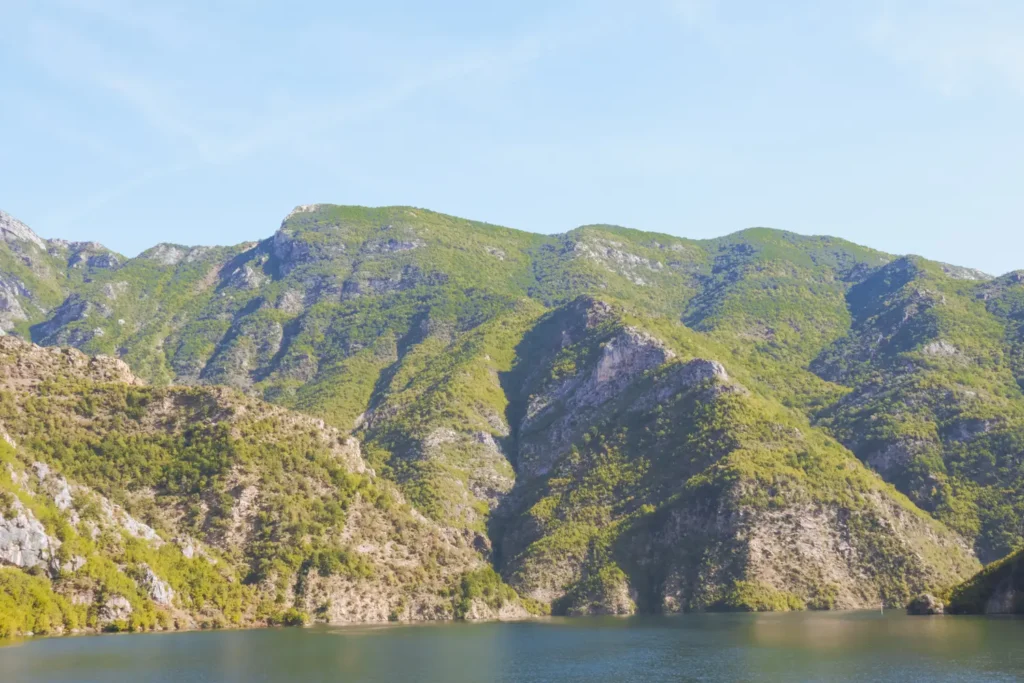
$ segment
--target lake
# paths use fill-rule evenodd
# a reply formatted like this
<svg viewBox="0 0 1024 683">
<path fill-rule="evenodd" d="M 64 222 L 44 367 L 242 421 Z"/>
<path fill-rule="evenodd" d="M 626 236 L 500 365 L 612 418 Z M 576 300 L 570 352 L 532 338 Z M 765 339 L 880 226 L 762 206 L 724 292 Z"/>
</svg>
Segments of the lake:
<svg viewBox="0 0 1024 683">
<path fill-rule="evenodd" d="M 449 683 L 476 682 L 530 683 L 544 681 L 628 682 L 685 681 L 910 681 L 1007 681 L 1024 679 L 1024 620 L 1009 618 L 957 617 L 910 617 L 900 614 L 852 613 L 700 614 L 666 617 L 555 619 L 518 623 L 402 625 L 90 636 L 29 640 L 0 647 L 0 682 L 111 683 L 145 681 L 176 683 L 320 681 Z"/>
</svg>

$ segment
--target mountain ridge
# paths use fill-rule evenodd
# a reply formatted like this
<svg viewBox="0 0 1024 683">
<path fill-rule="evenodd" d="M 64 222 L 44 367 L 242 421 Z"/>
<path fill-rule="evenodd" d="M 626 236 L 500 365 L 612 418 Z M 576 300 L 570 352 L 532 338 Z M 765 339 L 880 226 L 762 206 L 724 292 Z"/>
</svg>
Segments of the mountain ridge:
<svg viewBox="0 0 1024 683">
<path fill-rule="evenodd" d="M 0 243 L 0 279 L 11 284 L 3 310 L 21 309 L 6 329 L 34 342 L 120 358 L 152 386 L 229 387 L 249 399 L 304 413 L 358 442 L 367 467 L 430 523 L 470 543 L 476 558 L 462 566 L 493 567 L 494 577 L 470 581 L 465 590 L 573 614 L 730 609 L 843 608 L 903 604 L 922 590 L 943 591 L 1024 542 L 1024 280 L 869 249 L 841 239 L 756 228 L 707 241 L 594 224 L 556 235 L 538 235 L 413 208 L 304 205 L 289 214 L 271 237 L 230 247 L 154 246 L 133 259 L 91 264 L 42 252 L 34 242 Z M 465 603 L 449 615 L 481 612 Z"/>
<path fill-rule="evenodd" d="M 698 238 L 688 238 L 678 235 L 615 224 L 595 223 L 581 224 L 564 232 L 546 233 L 534 232 L 519 228 L 510 228 L 501 224 L 484 221 L 472 221 L 479 224 L 544 237 L 560 237 L 576 231 L 594 228 L 614 231 L 618 230 L 655 237 L 659 236 L 674 239 L 687 239 L 700 243 L 706 243 L 742 237 L 757 231 L 761 231 L 800 238 L 825 239 L 860 247 L 859 243 L 824 233 L 800 233 L 784 229 L 764 226 L 752 226 L 714 237 Z M 266 239 L 271 239 L 273 235 L 263 239 L 245 241 L 234 245 L 216 244 L 187 244 L 175 242 L 159 242 L 133 256 L 126 256 L 94 241 L 71 241 L 61 238 L 42 238 L 14 216 L 0 209 L 0 231 L 9 232 L 5 222 L 12 222 L 31 233 L 31 237 L 22 238 L 32 241 L 32 237 L 42 242 L 69 247 L 78 246 L 88 246 L 108 251 L 123 260 L 138 258 L 146 252 L 159 247 L 172 247 L 186 250 L 241 247 L 251 247 Z M 290 218 L 313 207 L 336 206 L 373 211 L 394 210 L 418 211 L 455 219 L 455 214 L 447 214 L 409 205 L 335 205 L 327 203 L 297 205 L 282 221 L 282 225 Z M 999 275 L 993 275 L 979 269 L 938 261 L 919 254 L 906 254 L 903 256 L 921 258 L 938 263 L 953 270 L 978 279 L 992 279 L 1014 274 L 1016 270 Z M 896 257 L 879 251 L 887 256 Z"/>
</svg>

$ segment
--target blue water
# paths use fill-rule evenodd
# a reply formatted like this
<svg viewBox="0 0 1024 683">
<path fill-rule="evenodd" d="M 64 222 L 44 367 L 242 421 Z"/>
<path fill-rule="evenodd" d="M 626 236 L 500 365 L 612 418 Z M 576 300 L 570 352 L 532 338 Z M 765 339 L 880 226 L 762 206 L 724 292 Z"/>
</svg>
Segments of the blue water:
<svg viewBox="0 0 1024 683">
<path fill-rule="evenodd" d="M 0 680 L 14 682 L 244 682 L 322 681 L 371 682 L 417 681 L 423 683 L 577 681 L 596 682 L 727 681 L 1024 681 L 1024 620 L 1008 618 L 883 616 L 876 613 L 792 613 L 788 614 L 710 614 L 663 617 L 560 619 L 518 623 L 410 625 L 94 636 L 30 640 L 0 648 Z"/>
</svg>

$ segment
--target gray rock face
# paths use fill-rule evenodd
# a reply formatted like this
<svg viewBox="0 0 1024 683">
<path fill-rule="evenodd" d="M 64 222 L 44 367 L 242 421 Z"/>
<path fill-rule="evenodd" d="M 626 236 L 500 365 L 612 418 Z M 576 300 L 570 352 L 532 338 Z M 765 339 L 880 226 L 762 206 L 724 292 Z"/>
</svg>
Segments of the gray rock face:
<svg viewBox="0 0 1024 683">
<path fill-rule="evenodd" d="M 988 281 L 994 279 L 993 276 L 976 269 L 969 268 L 942 263 L 941 262 L 940 266 L 945 274 L 954 279 L 973 281 Z"/>
<path fill-rule="evenodd" d="M 51 247 L 56 246 L 69 250 L 71 254 L 67 261 L 68 267 L 73 268 L 113 269 L 120 265 L 120 260 L 117 255 L 110 252 L 101 244 L 97 242 L 71 242 L 50 240 Z M 50 253 L 54 255 L 63 255 L 60 249 L 50 248 Z"/>
<path fill-rule="evenodd" d="M 174 265 L 180 262 L 186 255 L 186 250 L 175 245 L 163 243 L 152 248 L 143 253 L 144 257 L 151 259 L 162 265 Z"/>
<path fill-rule="evenodd" d="M 128 290 L 129 283 L 125 281 L 119 281 L 117 282 L 105 284 L 102 289 L 104 295 L 108 300 L 115 301 Z"/>
<path fill-rule="evenodd" d="M 208 253 L 212 251 L 212 247 L 202 246 L 194 246 L 189 248 L 187 253 L 183 259 L 185 263 L 194 263 L 205 257 Z M 249 248 L 254 245 L 247 243 L 243 243 L 242 248 Z"/>
<path fill-rule="evenodd" d="M 245 290 L 256 290 L 267 280 L 266 276 L 254 269 L 248 265 L 242 265 L 235 269 L 226 279 L 226 285 Z"/>
<path fill-rule="evenodd" d="M 161 579 L 148 565 L 144 563 L 140 565 L 140 571 L 137 580 L 139 586 L 146 590 L 153 601 L 157 604 L 163 606 L 171 606 L 173 602 L 174 593 L 169 584 Z"/>
<path fill-rule="evenodd" d="M 93 336 L 90 331 L 82 329 L 66 329 L 67 325 L 84 320 L 92 313 L 95 308 L 93 304 L 77 295 L 71 295 L 56 310 L 50 320 L 38 326 L 36 334 L 43 345 L 61 344 L 80 345 L 88 341 Z"/>
<path fill-rule="evenodd" d="M 379 295 L 412 289 L 423 284 L 442 284 L 448 279 L 444 273 L 434 273 L 426 274 L 417 266 L 405 266 L 402 270 L 387 277 L 376 277 L 354 278 L 346 281 L 343 286 L 341 298 L 346 301 L 365 295 Z"/>
<path fill-rule="evenodd" d="M 701 382 L 715 379 L 727 381 L 729 377 L 723 365 L 719 362 L 714 360 L 700 359 L 694 359 L 683 366 L 681 378 L 684 383 L 689 386 L 695 385 Z"/>
<path fill-rule="evenodd" d="M 726 390 L 746 391 L 737 385 L 729 384 L 730 378 L 723 365 L 719 361 L 697 358 L 685 363 L 676 364 L 658 380 L 653 389 L 637 399 L 634 410 L 649 410 L 680 393 L 690 390 L 705 383 L 715 383 L 714 387 L 726 387 Z"/>
<path fill-rule="evenodd" d="M 519 601 L 507 602 L 496 609 L 489 606 L 481 599 L 474 599 L 463 618 L 467 621 L 513 621 L 531 618 L 529 614 Z"/>
<path fill-rule="evenodd" d="M 630 384 L 652 369 L 659 367 L 676 356 L 659 339 L 628 326 L 605 343 L 595 365 L 588 371 L 579 373 L 547 388 L 529 401 L 520 432 L 527 437 L 521 441 L 518 464 L 519 474 L 534 477 L 547 473 L 554 462 L 565 453 L 580 430 L 591 423 L 594 412 L 617 396 Z"/>
<path fill-rule="evenodd" d="M 592 375 L 584 385 L 584 391 L 577 402 L 580 407 L 602 404 L 621 391 L 629 383 L 648 370 L 660 366 L 676 355 L 667 349 L 661 341 L 648 334 L 632 328 L 627 329 L 606 343 Z"/>
<path fill-rule="evenodd" d="M 515 478 L 509 459 L 491 433 L 480 431 L 466 433 L 447 428 L 434 429 L 420 444 L 418 457 L 423 460 L 429 460 L 466 472 L 466 508 L 462 510 L 452 510 L 451 515 L 476 517 L 476 513 L 472 509 L 472 499 L 484 501 L 493 511 L 514 486 Z M 449 462 L 450 453 L 457 453 L 455 462 Z"/>
<path fill-rule="evenodd" d="M 368 242 L 364 247 L 362 251 L 366 254 L 387 254 L 415 249 L 426 245 L 422 240 L 414 239 L 403 240 L 391 238 Z"/>
<path fill-rule="evenodd" d="M 28 319 L 19 297 L 30 296 L 30 292 L 25 287 L 22 282 L 13 276 L 0 274 L 0 330 L 9 331 L 14 328 L 16 322 L 23 321 Z"/>
<path fill-rule="evenodd" d="M 188 537 L 175 538 L 174 541 L 181 551 L 184 557 L 191 560 L 197 553 L 197 545 L 195 540 Z"/>
<path fill-rule="evenodd" d="M 100 607 L 97 613 L 97 620 L 100 625 L 107 625 L 117 621 L 126 621 L 132 614 L 133 610 L 131 605 L 127 598 L 121 595 L 115 594 L 109 597 Z"/>
<path fill-rule="evenodd" d="M 52 568 L 55 553 L 61 542 L 47 535 L 45 528 L 39 520 L 18 500 L 14 499 L 6 512 L 0 509 L 0 564 L 12 565 L 24 569 L 39 567 Z"/>
<path fill-rule="evenodd" d="M 944 340 L 938 340 L 925 345 L 922 349 L 923 353 L 930 356 L 949 357 L 959 355 L 959 351 L 956 346 Z"/>
<path fill-rule="evenodd" d="M 940 615 L 944 613 L 944 607 L 943 603 L 931 594 L 922 594 L 914 599 L 907 605 L 906 610 L 907 614 L 912 615 Z"/>
<path fill-rule="evenodd" d="M 100 498 L 101 513 L 108 524 L 119 526 L 134 537 L 148 541 L 159 547 L 164 542 L 153 528 L 129 515 L 121 506 L 111 503 L 107 498 Z"/>
<path fill-rule="evenodd" d="M 320 260 L 334 258 L 344 255 L 346 251 L 345 245 L 338 241 L 314 245 L 302 237 L 302 233 L 296 233 L 293 229 L 282 227 L 271 239 L 269 245 L 270 254 L 277 263 L 278 272 L 282 276 L 286 276 L 300 266 Z"/>
<path fill-rule="evenodd" d="M 271 253 L 280 263 L 280 269 L 283 275 L 291 271 L 294 267 L 308 258 L 310 254 L 309 244 L 295 239 L 293 231 L 282 228 L 272 236 L 270 247 Z"/>
<path fill-rule="evenodd" d="M 27 242 L 33 244 L 45 252 L 46 244 L 43 240 L 24 224 L 6 212 L 0 211 L 0 237 L 9 243 L 14 242 Z"/>
<path fill-rule="evenodd" d="M 70 486 L 65 478 L 51 472 L 49 466 L 41 462 L 35 462 L 32 466 L 39 480 L 41 488 L 53 499 L 54 503 L 59 510 L 70 513 L 72 523 L 77 524 L 77 515 L 73 509 L 73 498 Z"/>
<path fill-rule="evenodd" d="M 286 216 L 285 221 L 298 214 L 305 213 L 311 213 L 317 211 L 322 205 L 318 203 L 314 204 L 298 205 Z"/>
<path fill-rule="evenodd" d="M 109 269 L 116 268 L 120 263 L 119 259 L 114 254 L 108 253 L 89 256 L 86 261 L 87 266 L 91 268 Z"/>
<path fill-rule="evenodd" d="M 626 251 L 624 244 L 611 240 L 596 238 L 583 241 L 575 242 L 572 246 L 572 251 L 579 256 L 598 264 L 611 272 L 624 276 L 636 285 L 645 286 L 649 284 L 642 275 L 644 271 L 652 273 L 664 270 L 664 265 L 659 261 L 652 260 Z"/>
<path fill-rule="evenodd" d="M 276 304 L 276 308 L 285 312 L 294 314 L 299 313 L 303 310 L 304 306 L 303 302 L 304 298 L 302 292 L 295 290 L 288 290 L 281 294 Z"/>
</svg>

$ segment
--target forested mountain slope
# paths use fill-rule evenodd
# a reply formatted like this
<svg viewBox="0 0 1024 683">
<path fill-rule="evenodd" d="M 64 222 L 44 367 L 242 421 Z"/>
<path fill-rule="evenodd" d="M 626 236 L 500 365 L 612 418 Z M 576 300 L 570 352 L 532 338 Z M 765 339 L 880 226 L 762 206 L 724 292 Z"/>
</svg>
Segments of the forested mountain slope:
<svg viewBox="0 0 1024 683">
<path fill-rule="evenodd" d="M 69 345 L 122 359 L 151 384 L 226 385 L 257 398 L 311 415 L 361 442 L 363 456 L 381 482 L 392 482 L 429 522 L 471 541 L 481 562 L 489 560 L 520 593 L 569 612 L 800 606 L 854 606 L 901 601 L 923 588 L 951 585 L 1021 543 L 1024 526 L 1024 393 L 1024 278 L 1014 274 L 995 279 L 969 269 L 877 252 L 842 240 L 756 228 L 713 240 L 692 240 L 610 226 L 585 226 L 562 235 L 542 236 L 405 207 L 374 209 L 313 204 L 295 209 L 271 238 L 234 247 L 159 245 L 134 258 L 42 240 L 6 215 L 0 269 L 6 330 L 44 345 Z"/>
<path fill-rule="evenodd" d="M 149 387 L 142 384 L 121 360 L 88 357 L 75 349 L 45 349 L 10 338 L 0 339 L 0 461 L 0 618 L 0 636 L 21 632 L 50 633 L 76 629 L 137 630 L 259 624 L 314 618 L 335 621 L 448 619 L 460 611 L 477 616 L 526 614 L 512 591 L 474 601 L 463 586 L 497 581 L 473 546 L 473 538 L 438 526 L 412 510 L 395 487 L 366 468 L 357 441 L 314 418 L 274 407 L 224 388 Z"/>
</svg>

